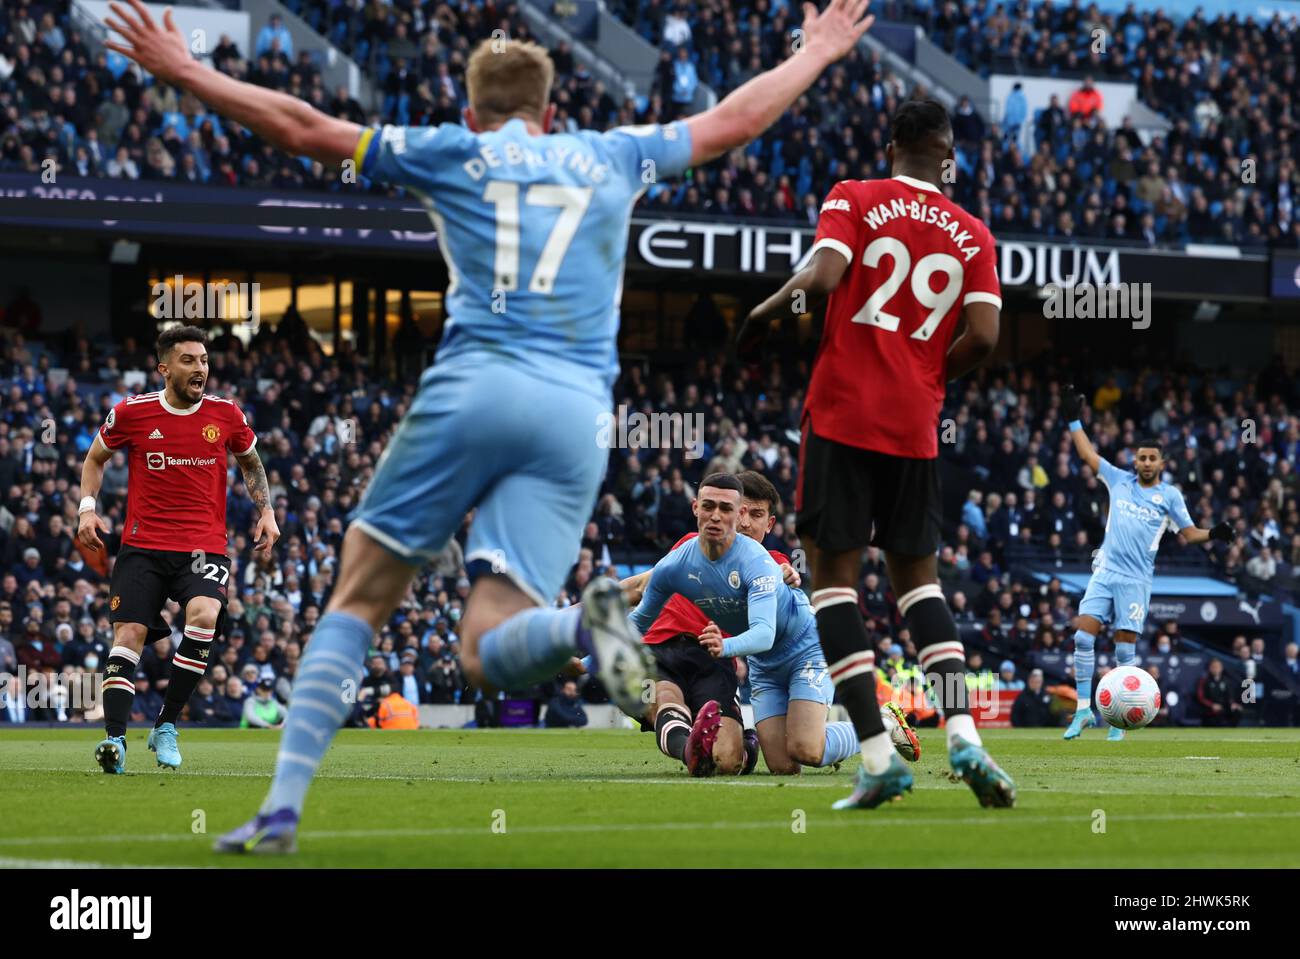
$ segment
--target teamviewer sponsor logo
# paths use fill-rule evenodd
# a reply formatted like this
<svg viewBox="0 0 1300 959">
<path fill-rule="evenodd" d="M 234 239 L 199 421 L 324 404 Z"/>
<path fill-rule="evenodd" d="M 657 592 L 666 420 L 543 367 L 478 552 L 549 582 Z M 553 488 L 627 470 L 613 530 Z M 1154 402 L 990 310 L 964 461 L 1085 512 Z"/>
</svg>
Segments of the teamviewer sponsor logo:
<svg viewBox="0 0 1300 959">
<path fill-rule="evenodd" d="M 69 896 L 54 897 L 51 902 L 50 928 L 57 931 L 131 931 L 134 939 L 148 939 L 151 934 L 151 896 L 81 896 L 78 889 L 73 888 Z"/>
<path fill-rule="evenodd" d="M 149 470 L 162 470 L 168 467 L 209 467 L 217 463 L 217 457 L 179 457 L 169 456 L 163 453 L 151 453 L 146 453 L 146 465 Z"/>
</svg>

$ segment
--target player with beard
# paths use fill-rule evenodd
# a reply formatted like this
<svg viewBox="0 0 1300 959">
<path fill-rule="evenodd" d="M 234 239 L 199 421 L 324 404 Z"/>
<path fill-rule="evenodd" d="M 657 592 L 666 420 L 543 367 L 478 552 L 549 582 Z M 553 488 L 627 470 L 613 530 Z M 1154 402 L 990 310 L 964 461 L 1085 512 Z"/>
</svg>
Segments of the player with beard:
<svg viewBox="0 0 1300 959">
<path fill-rule="evenodd" d="M 113 407 L 96 435 L 83 465 L 78 540 L 91 551 L 105 549 L 98 533 L 111 525 L 96 513 L 96 497 L 102 486 L 105 464 L 118 449 L 127 451 L 129 473 L 125 525 L 111 577 L 110 612 L 115 638 L 104 667 L 103 698 L 105 737 L 95 748 L 95 761 L 109 774 L 124 773 L 127 751 L 125 733 L 135 695 L 134 677 L 144 645 L 171 634 L 160 612 L 170 597 L 183 609 L 184 634 L 174 653 L 165 699 L 147 743 L 161 767 L 176 768 L 181 764 L 175 722 L 207 668 L 212 641 L 219 631 L 227 600 L 230 561 L 226 553 L 227 450 L 235 456 L 249 494 L 260 513 L 253 532 L 256 552 L 269 552 L 280 535 L 271 507 L 266 473 L 255 449 L 257 438 L 239 407 L 231 400 L 204 394 L 209 371 L 205 332 L 191 325 L 164 330 L 156 342 L 157 370 L 166 383 L 163 390 L 127 397 Z"/>
</svg>

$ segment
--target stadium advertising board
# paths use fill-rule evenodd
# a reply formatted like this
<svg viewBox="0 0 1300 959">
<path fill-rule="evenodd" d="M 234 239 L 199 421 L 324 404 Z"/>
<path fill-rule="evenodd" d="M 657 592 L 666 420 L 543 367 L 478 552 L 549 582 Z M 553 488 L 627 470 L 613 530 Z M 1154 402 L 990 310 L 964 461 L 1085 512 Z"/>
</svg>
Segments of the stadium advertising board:
<svg viewBox="0 0 1300 959">
<path fill-rule="evenodd" d="M 1149 616 L 1156 621 L 1176 620 L 1182 626 L 1213 626 L 1226 628 L 1259 629 L 1279 628 L 1283 623 L 1280 604 L 1270 600 L 1238 598 L 1153 597 L 1149 605 Z"/>
<path fill-rule="evenodd" d="M 1150 283 L 1155 295 L 1255 299 L 1266 296 L 1267 256 L 1242 254 L 1236 248 L 1199 246 L 1179 251 L 1067 244 L 1035 239 L 1009 239 L 999 242 L 998 269 L 1003 287 L 1040 288 L 1050 284 L 1069 286 L 1080 282 L 1106 287 L 1122 283 Z M 805 263 L 814 243 L 815 231 L 811 226 L 764 225 L 735 221 L 633 218 L 628 267 L 785 276 Z M 1196 258 L 1196 268 L 1188 270 L 1188 257 Z"/>
<path fill-rule="evenodd" d="M 407 252 L 418 257 L 436 250 L 436 236 L 424 211 L 414 203 L 367 196 L 221 188 L 157 182 L 62 177 L 55 186 L 30 175 L 0 173 L 0 222 L 132 237 L 165 237 L 244 241 L 341 249 L 359 253 Z M 1005 239 L 998 244 L 998 268 L 1003 287 L 1037 289 L 1048 285 L 1149 283 L 1155 295 L 1231 300 L 1262 299 L 1268 295 L 1270 263 L 1266 254 L 1245 254 L 1233 247 L 1201 246 L 1178 250 L 1054 243 L 1047 239 Z M 784 277 L 807 262 L 816 234 L 811 225 L 694 219 L 635 217 L 631 226 L 627 264 L 632 271 L 679 271 Z M 1272 261 L 1275 296 L 1279 268 L 1294 276 L 1296 263 L 1284 268 L 1281 256 Z M 84 220 L 73 213 L 78 202 L 87 204 Z"/>
</svg>

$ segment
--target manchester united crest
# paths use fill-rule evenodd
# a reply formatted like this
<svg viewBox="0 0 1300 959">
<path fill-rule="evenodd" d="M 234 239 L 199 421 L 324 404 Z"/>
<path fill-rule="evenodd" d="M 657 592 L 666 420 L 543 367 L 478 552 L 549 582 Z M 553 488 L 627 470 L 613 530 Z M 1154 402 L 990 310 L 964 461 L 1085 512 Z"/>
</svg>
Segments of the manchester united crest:
<svg viewBox="0 0 1300 959">
<path fill-rule="evenodd" d="M 210 443 L 215 443 L 221 438 L 221 430 L 217 425 L 209 423 L 203 427 L 202 432 L 203 438 Z"/>
<path fill-rule="evenodd" d="M 119 608 L 121 601 L 120 595 L 114 595 L 111 600 L 110 605 L 111 610 L 115 611 Z"/>
</svg>

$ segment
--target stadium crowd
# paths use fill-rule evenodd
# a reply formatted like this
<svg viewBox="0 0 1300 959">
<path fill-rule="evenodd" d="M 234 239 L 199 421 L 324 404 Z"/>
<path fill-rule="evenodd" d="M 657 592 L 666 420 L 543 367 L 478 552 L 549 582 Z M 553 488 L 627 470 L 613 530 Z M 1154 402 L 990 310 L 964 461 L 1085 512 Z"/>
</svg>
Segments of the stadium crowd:
<svg viewBox="0 0 1300 959">
<path fill-rule="evenodd" d="M 948 3 L 882 6 L 884 16 L 922 20 L 931 34 L 975 69 L 1132 79 L 1144 102 L 1170 119 L 1174 128 L 1146 144 L 1130 126 L 1107 130 L 1098 113 L 1100 94 L 1087 79 L 1078 94 L 1030 118 L 1021 93 L 1010 96 L 996 124 L 985 122 L 965 98 L 955 112 L 959 176 L 945 189 L 1000 234 L 1156 244 L 1192 241 L 1300 247 L 1295 201 L 1299 184 L 1291 109 L 1298 85 L 1292 49 L 1297 24 L 1231 19 L 1173 21 L 1159 11 L 1106 16 L 1078 5 Z M 191 96 L 147 84 L 119 57 L 95 53 L 69 19 L 67 1 L 19 0 L 0 8 L 0 171 L 40 172 L 46 157 L 73 174 L 282 189 L 356 190 L 321 164 L 283 155 L 234 123 L 222 123 Z M 237 77 L 290 93 L 329 113 L 366 124 L 456 122 L 465 103 L 464 66 L 473 45 L 494 35 L 532 37 L 515 5 L 458 0 L 433 3 L 294 0 L 288 5 L 326 38 L 365 64 L 383 92 L 381 110 L 369 112 L 342 90 L 326 90 L 312 54 L 294 50 L 288 31 L 276 21 L 262 25 L 249 52 L 222 36 L 210 55 L 214 66 Z M 919 92 L 860 48 L 832 69 L 761 139 L 673 182 L 655 184 L 640 202 L 642 210 L 733 217 L 774 217 L 815 223 L 821 199 L 839 179 L 885 176 L 889 116 L 901 99 Z M 799 18 L 795 5 L 764 0 L 738 5 L 715 0 L 615 2 L 609 6 L 662 52 L 654 89 L 647 97 L 627 98 L 602 86 L 564 42 L 552 49 L 558 128 L 571 130 L 671 120 L 687 112 L 701 83 L 722 95 L 790 54 Z M 1017 137 L 1022 124 L 1033 125 L 1032 150 L 1024 151 Z M 1105 31 L 1107 54 L 1093 53 L 1094 28 Z"/>
<path fill-rule="evenodd" d="M 1161 554 L 1232 580 L 1246 593 L 1297 601 L 1300 546 L 1296 469 L 1300 462 L 1295 374 L 1277 358 L 1250 380 L 1200 376 L 1178 370 L 1124 369 L 1094 380 L 1084 364 L 1073 370 L 1032 363 L 981 371 L 951 390 L 939 429 L 948 489 L 966 498 L 945 529 L 939 561 L 941 583 L 972 650 L 972 683 L 1025 683 L 1037 667 L 1057 682 L 1067 676 L 1077 598 L 1055 580 L 1042 587 L 1028 571 L 1086 567 L 1104 529 L 1106 497 L 1095 476 L 1072 455 L 1059 412 L 1061 383 L 1076 375 L 1091 397 L 1088 430 L 1101 455 L 1127 465 L 1126 445 L 1149 434 L 1165 442 L 1168 476 L 1183 488 L 1193 517 L 1201 527 L 1226 517 L 1238 532 L 1235 543 L 1180 548 L 1168 541 Z M 236 399 L 257 431 L 282 537 L 272 555 L 254 560 L 249 541 L 254 509 L 233 466 L 227 511 L 234 589 L 207 679 L 188 710 L 192 721 L 275 726 L 303 649 L 329 598 L 347 519 L 414 390 L 414 381 L 391 384 L 345 348 L 328 360 L 300 320 L 288 317 L 275 328 L 264 323 L 247 347 L 227 333 L 211 342 L 208 392 Z M 46 343 L 0 327 L 0 672 L 94 673 L 112 646 L 105 559 L 83 555 L 74 542 L 81 462 L 108 410 L 123 396 L 161 386 L 147 348 L 130 340 L 106 349 L 75 335 Z M 738 369 L 719 354 L 678 371 L 628 364 L 614 393 L 620 415 L 655 427 L 610 451 L 610 468 L 559 603 L 574 603 L 591 577 L 650 564 L 694 524 L 690 506 L 696 485 L 708 472 L 756 469 L 769 476 L 784 502 L 768 544 L 797 559 L 801 555 L 793 518 L 799 418 L 808 359 Z M 353 720 L 364 723 L 393 695 L 411 703 L 477 703 L 480 722 L 493 722 L 493 706 L 467 688 L 459 666 L 456 630 L 470 587 L 462 557 L 465 527 L 439 562 L 423 570 L 402 606 L 378 636 Z M 916 646 L 901 623 L 879 550 L 865 554 L 860 599 L 886 676 L 916 676 Z M 1265 661 L 1300 680 L 1295 648 L 1266 654 L 1264 640 L 1243 635 L 1222 653 L 1235 675 Z M 150 696 L 166 685 L 171 646 L 164 640 L 141 657 L 137 711 L 146 716 Z M 124 519 L 128 466 L 119 452 L 106 467 L 100 510 L 119 531 Z M 1162 656 L 1182 648 L 1176 624 L 1150 624 L 1139 651 Z M 538 699 L 567 694 L 556 686 L 529 692 Z M 12 720 L 10 697 L 0 704 L 0 721 Z M 178 609 L 166 614 L 178 637 Z"/>
</svg>

